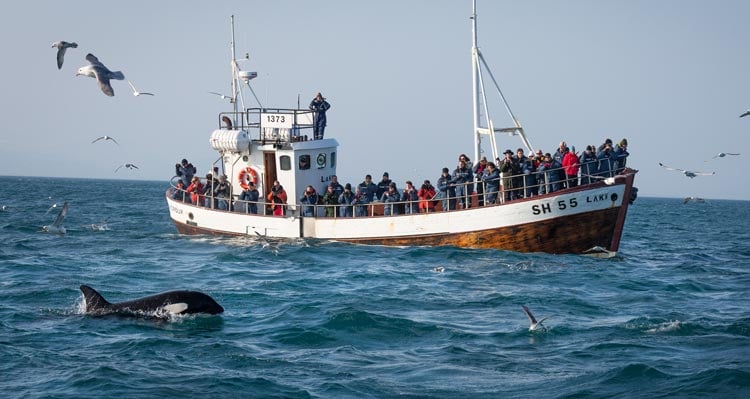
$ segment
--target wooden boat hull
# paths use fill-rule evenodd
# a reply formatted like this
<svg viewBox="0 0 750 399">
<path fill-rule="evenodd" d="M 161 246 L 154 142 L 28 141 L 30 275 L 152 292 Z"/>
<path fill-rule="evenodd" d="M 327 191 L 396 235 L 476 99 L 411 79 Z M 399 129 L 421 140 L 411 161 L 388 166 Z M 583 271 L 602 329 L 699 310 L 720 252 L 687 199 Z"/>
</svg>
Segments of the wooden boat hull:
<svg viewBox="0 0 750 399">
<path fill-rule="evenodd" d="M 253 215 L 208 209 L 168 199 L 172 219 L 180 234 L 204 234 L 250 236 L 260 235 L 281 238 L 309 238 L 372 245 L 407 246 L 453 246 L 467 248 L 488 248 L 524 252 L 542 252 L 556 254 L 585 254 L 600 257 L 611 257 L 617 253 L 632 189 L 634 173 L 630 173 L 612 185 L 600 183 L 577 187 L 546 195 L 513 201 L 505 204 L 436 213 L 358 218 L 310 218 L 290 215 L 286 217 Z"/>
</svg>

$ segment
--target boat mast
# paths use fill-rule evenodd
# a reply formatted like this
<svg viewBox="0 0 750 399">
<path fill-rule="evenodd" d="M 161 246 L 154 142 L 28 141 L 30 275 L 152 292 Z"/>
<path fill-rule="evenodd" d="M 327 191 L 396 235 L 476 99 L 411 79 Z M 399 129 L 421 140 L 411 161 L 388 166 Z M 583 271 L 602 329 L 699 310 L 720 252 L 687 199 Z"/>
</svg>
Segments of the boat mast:
<svg viewBox="0 0 750 399">
<path fill-rule="evenodd" d="M 476 0 L 473 0 L 472 25 L 472 70 L 474 122 L 475 160 L 478 161 L 482 153 L 481 143 L 482 135 L 489 135 L 493 160 L 499 157 L 495 137 L 495 133 L 505 133 L 511 135 L 519 135 L 524 145 L 528 151 L 532 151 L 532 146 L 526 137 L 523 129 L 519 122 L 512 112 L 496 80 L 477 45 L 477 23 Z M 495 128 L 489 114 L 487 98 L 482 75 L 482 65 L 494 84 L 497 91 L 514 125 L 513 127 L 503 128 Z M 480 125 L 482 111 L 484 112 L 484 120 L 486 127 Z M 482 109 L 479 104 L 480 100 L 482 103 Z"/>
</svg>

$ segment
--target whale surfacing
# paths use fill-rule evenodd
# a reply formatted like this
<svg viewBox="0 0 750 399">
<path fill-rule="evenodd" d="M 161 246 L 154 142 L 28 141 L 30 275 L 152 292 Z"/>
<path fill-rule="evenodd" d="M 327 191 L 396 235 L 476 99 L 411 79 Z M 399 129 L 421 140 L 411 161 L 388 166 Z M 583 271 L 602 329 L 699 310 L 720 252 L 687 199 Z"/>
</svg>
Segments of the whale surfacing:
<svg viewBox="0 0 750 399">
<path fill-rule="evenodd" d="M 183 290 L 166 292 L 125 302 L 115 303 L 110 303 L 96 290 L 86 285 L 81 285 L 80 288 L 83 294 L 85 302 L 85 310 L 86 314 L 100 315 L 115 314 L 137 316 L 151 316 L 162 317 L 170 315 L 204 313 L 214 315 L 224 312 L 224 308 L 208 295 L 200 292 Z"/>
</svg>

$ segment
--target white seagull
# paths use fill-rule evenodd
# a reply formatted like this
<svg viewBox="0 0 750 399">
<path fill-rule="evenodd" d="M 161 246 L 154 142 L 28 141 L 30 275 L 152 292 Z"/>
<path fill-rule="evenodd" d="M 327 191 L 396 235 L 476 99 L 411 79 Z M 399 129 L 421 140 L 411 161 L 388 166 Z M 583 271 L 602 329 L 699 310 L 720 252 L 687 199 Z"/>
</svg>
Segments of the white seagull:
<svg viewBox="0 0 750 399">
<path fill-rule="evenodd" d="M 588 177 L 592 179 L 603 180 L 603 182 L 607 185 L 611 185 L 615 184 L 617 178 L 624 178 L 628 176 L 629 175 L 621 175 L 619 174 L 611 177 L 598 176 L 592 175 L 585 175 Z"/>
<path fill-rule="evenodd" d="M 716 173 L 714 172 L 702 172 L 692 171 L 676 168 L 669 167 L 665 165 L 660 162 L 659 165 L 664 168 L 668 170 L 672 170 L 679 171 L 683 174 L 688 177 L 693 178 L 700 175 L 703 176 L 713 175 Z"/>
<path fill-rule="evenodd" d="M 546 316 L 540 319 L 541 320 L 536 320 L 532 313 L 530 311 L 525 305 L 521 305 L 524 312 L 527 316 L 530 322 L 530 324 L 529 331 L 533 331 L 540 327 L 545 328 L 542 324 L 544 320 L 545 320 L 550 316 Z"/>
<path fill-rule="evenodd" d="M 101 140 L 110 140 L 114 142 L 118 145 L 120 144 L 111 136 L 103 135 L 105 136 L 101 136 L 92 141 L 91 143 L 94 143 Z"/>
<path fill-rule="evenodd" d="M 216 95 L 222 98 L 223 99 L 227 99 L 231 102 L 229 103 L 234 103 L 234 99 L 231 97 L 220 93 L 214 92 L 208 92 L 208 93 Z"/>
<path fill-rule="evenodd" d="M 712 159 L 724 157 L 729 155 L 732 156 L 737 156 L 741 154 L 739 153 L 728 153 L 720 152 L 712 158 Z"/>
<path fill-rule="evenodd" d="M 86 59 L 89 63 L 89 65 L 79 68 L 76 74 L 76 76 L 82 75 L 92 77 L 96 79 L 102 92 L 108 96 L 114 96 L 114 92 L 110 84 L 111 79 L 122 80 L 126 79 L 121 71 L 112 72 L 93 55 L 90 53 L 86 55 Z"/>
<path fill-rule="evenodd" d="M 153 93 L 145 92 L 139 92 L 132 83 L 128 80 L 128 84 L 129 84 L 133 91 L 133 95 L 135 96 L 146 95 L 154 96 L 154 94 Z"/>
<path fill-rule="evenodd" d="M 53 43 L 51 47 L 57 47 L 57 61 L 58 69 L 61 69 L 64 60 L 64 56 L 67 48 L 76 48 L 79 46 L 74 42 L 58 41 Z"/>
<path fill-rule="evenodd" d="M 749 109 L 743 113 L 739 116 L 740 118 L 750 115 L 750 109 Z"/>
<path fill-rule="evenodd" d="M 53 233 L 62 235 L 66 233 L 66 229 L 62 224 L 66 216 L 68 209 L 68 205 L 67 200 L 62 207 L 56 219 L 52 225 L 46 225 L 41 228 L 45 232 Z"/>
<path fill-rule="evenodd" d="M 140 169 L 134 164 L 130 163 L 126 163 L 126 164 L 121 165 L 116 168 L 115 171 L 116 172 L 120 169 L 124 167 L 128 169 Z"/>
</svg>

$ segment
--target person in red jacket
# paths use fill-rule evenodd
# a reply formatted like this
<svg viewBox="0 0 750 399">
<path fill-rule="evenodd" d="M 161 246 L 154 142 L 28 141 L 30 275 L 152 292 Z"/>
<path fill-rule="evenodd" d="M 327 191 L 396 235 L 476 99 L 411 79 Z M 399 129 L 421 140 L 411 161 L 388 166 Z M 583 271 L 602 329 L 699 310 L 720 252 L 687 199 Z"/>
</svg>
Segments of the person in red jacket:
<svg viewBox="0 0 750 399">
<path fill-rule="evenodd" d="M 419 213 L 425 213 L 434 212 L 434 209 L 438 201 L 433 200 L 436 194 L 435 188 L 431 184 L 429 180 L 425 180 L 423 184 L 417 193 L 419 200 Z"/>
<path fill-rule="evenodd" d="M 190 194 L 191 201 L 193 205 L 203 206 L 204 202 L 204 187 L 200 180 L 199 176 L 194 176 L 191 180 L 191 184 L 187 187 L 186 191 Z"/>
<path fill-rule="evenodd" d="M 285 212 L 285 205 L 287 202 L 287 194 L 283 188 L 278 180 L 275 180 L 270 192 L 267 196 L 267 200 L 271 202 L 274 216 L 284 216 Z"/>
<path fill-rule="evenodd" d="M 563 157 L 562 164 L 566 175 L 567 185 L 568 188 L 574 187 L 578 185 L 579 158 L 575 151 L 575 146 L 570 150 L 566 149 Z"/>
</svg>

